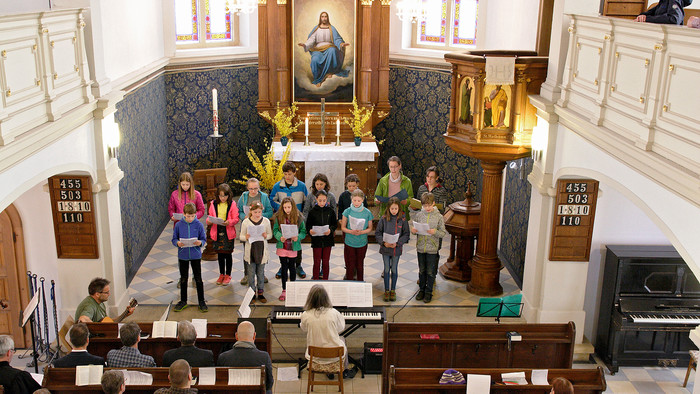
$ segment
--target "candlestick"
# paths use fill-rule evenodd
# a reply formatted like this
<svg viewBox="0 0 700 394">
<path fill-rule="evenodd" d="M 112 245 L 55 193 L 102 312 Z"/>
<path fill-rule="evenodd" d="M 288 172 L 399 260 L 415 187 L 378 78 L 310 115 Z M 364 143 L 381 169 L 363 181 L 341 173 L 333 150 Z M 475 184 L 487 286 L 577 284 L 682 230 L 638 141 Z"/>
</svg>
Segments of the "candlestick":
<svg viewBox="0 0 700 394">
<path fill-rule="evenodd" d="M 336 134 L 336 144 L 334 145 L 338 146 L 341 146 L 340 137 L 339 133 L 337 136 Z"/>
<path fill-rule="evenodd" d="M 309 120 L 308 115 L 305 119 L 305 136 L 308 137 L 309 133 Z"/>
<path fill-rule="evenodd" d="M 336 136 L 340 136 L 340 119 L 337 119 L 336 124 Z"/>
<path fill-rule="evenodd" d="M 217 137 L 219 136 L 218 127 L 218 103 L 217 90 L 213 88 L 212 93 L 212 98 L 213 102 L 212 106 L 213 110 L 213 122 L 214 136 Z"/>
</svg>

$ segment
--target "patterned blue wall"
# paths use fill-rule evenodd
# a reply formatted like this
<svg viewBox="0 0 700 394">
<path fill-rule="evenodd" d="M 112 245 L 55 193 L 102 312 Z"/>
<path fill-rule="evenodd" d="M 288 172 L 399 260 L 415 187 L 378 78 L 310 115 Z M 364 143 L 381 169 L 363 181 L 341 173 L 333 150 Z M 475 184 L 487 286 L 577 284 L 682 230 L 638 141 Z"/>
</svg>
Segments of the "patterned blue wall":
<svg viewBox="0 0 700 394">
<path fill-rule="evenodd" d="M 167 107 L 168 167 L 171 188 L 175 187 L 179 174 L 186 171 L 193 172 L 197 169 L 212 168 L 217 161 L 219 166 L 228 168 L 227 180 L 237 194 L 243 191 L 243 186 L 232 184 L 231 180 L 243 178 L 250 163 L 246 155 L 247 149 L 253 148 L 259 156 L 267 147 L 266 141 L 272 139 L 272 127 L 257 114 L 256 106 L 258 97 L 257 76 L 257 65 L 234 68 L 224 68 L 196 71 L 185 71 L 170 73 L 165 76 Z M 215 87 L 218 93 L 219 131 L 223 136 L 215 141 L 209 137 L 213 132 L 212 113 L 212 91 Z M 218 159 L 213 145 L 217 144 Z"/>
<path fill-rule="evenodd" d="M 121 141 L 119 151 L 119 165 L 125 175 L 119 183 L 126 277 L 129 283 L 161 233 L 168 219 L 167 206 L 169 194 L 168 145 L 165 113 L 166 101 L 164 76 L 160 76 L 126 95 L 124 99 L 118 104 L 115 119 L 121 129 Z"/>
<path fill-rule="evenodd" d="M 468 181 L 472 181 L 477 187 L 472 189 L 476 200 L 480 201 L 481 168 L 478 164 L 478 160 L 456 153 L 445 144 L 443 136 L 446 130 L 449 118 L 451 78 L 450 72 L 399 67 L 392 67 L 390 71 L 389 92 L 389 100 L 392 106 L 389 116 L 375 127 L 375 133 L 378 140 L 385 140 L 380 149 L 380 171 L 382 175 L 388 173 L 387 159 L 395 155 L 402 159 L 403 173 L 412 180 L 414 192 L 425 182 L 425 170 L 433 164 L 440 169 L 445 188 L 450 192 L 453 201 L 463 200 Z"/>
<path fill-rule="evenodd" d="M 502 262 L 509 270 L 519 287 L 522 287 L 529 216 L 531 185 L 526 178 L 532 170 L 533 162 L 529 157 L 524 159 L 508 162 L 505 171 L 506 182 L 504 195 L 502 228 L 501 229 L 501 242 L 499 252 L 499 256 Z"/>
</svg>

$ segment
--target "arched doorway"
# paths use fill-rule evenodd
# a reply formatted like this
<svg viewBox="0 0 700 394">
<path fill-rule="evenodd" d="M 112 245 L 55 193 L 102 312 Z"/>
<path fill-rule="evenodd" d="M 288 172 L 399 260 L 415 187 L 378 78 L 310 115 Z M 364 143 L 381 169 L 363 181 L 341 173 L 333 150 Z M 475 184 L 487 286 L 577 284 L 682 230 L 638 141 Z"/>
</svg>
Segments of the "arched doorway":
<svg viewBox="0 0 700 394">
<path fill-rule="evenodd" d="M 17 209 L 11 204 L 4 211 L 0 212 L 0 300 L 5 301 L 7 307 L 0 309 L 0 334 L 13 335 L 16 348 L 25 348 L 32 345 L 27 335 L 30 331 L 20 328 L 20 311 L 29 303 L 29 297 L 26 276 L 26 264 L 24 246 L 24 238 L 21 220 Z"/>
</svg>

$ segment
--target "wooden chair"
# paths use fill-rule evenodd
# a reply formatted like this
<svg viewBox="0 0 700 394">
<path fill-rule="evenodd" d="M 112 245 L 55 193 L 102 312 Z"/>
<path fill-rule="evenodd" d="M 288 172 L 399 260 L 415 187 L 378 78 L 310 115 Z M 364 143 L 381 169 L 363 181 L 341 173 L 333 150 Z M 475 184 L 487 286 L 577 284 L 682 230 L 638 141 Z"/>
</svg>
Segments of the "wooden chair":
<svg viewBox="0 0 700 394">
<path fill-rule="evenodd" d="M 685 378 L 683 385 L 683 387 L 686 387 L 689 377 L 691 370 L 695 370 L 697 366 L 698 359 L 700 356 L 700 351 L 696 350 L 691 350 L 689 351 L 690 355 L 690 359 Z"/>
<path fill-rule="evenodd" d="M 308 350 L 310 358 L 308 365 L 308 370 L 309 374 L 308 378 L 307 393 L 308 394 L 313 391 L 313 385 L 337 385 L 341 394 L 344 393 L 343 380 L 343 363 L 344 347 L 339 347 L 325 348 L 321 347 L 309 346 Z M 338 381 L 322 381 L 314 380 L 314 373 L 331 374 L 337 374 L 338 377 Z M 314 358 L 338 358 L 338 363 L 334 362 L 325 364 L 314 362 Z"/>
</svg>

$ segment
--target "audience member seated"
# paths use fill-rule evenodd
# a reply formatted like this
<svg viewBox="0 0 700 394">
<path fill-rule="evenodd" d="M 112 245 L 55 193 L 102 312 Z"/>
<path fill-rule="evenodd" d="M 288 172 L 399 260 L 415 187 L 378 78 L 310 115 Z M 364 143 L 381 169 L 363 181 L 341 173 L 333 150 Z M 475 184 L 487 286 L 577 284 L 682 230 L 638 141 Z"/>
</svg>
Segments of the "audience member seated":
<svg viewBox="0 0 700 394">
<path fill-rule="evenodd" d="M 274 381 L 272 370 L 272 365 L 269 353 L 257 349 L 254 343 L 256 334 L 255 329 L 252 323 L 248 321 L 244 321 L 239 324 L 235 335 L 237 342 L 234 344 L 232 349 L 219 355 L 218 360 L 218 366 L 235 367 L 257 367 L 261 365 L 265 365 L 266 377 L 266 393 L 271 394 Z"/>
<path fill-rule="evenodd" d="M 95 278 L 89 283 L 88 290 L 89 295 L 79 304 L 76 310 L 75 320 L 76 322 L 80 321 L 85 323 L 90 322 L 100 322 L 107 316 L 105 304 L 104 303 L 108 300 L 110 293 L 110 281 L 104 278 Z M 134 310 L 134 307 L 127 307 L 128 312 L 127 316 L 132 314 Z"/>
<path fill-rule="evenodd" d="M 50 390 L 49 390 L 45 388 L 41 388 L 33 392 L 33 394 L 51 394 Z"/>
<path fill-rule="evenodd" d="M 172 387 L 166 388 L 162 388 L 155 391 L 154 394 L 174 394 L 195 393 L 199 390 L 190 387 L 192 378 L 190 366 L 187 361 L 180 359 L 173 362 L 169 369 L 168 378 Z"/>
<path fill-rule="evenodd" d="M 683 23 L 685 14 L 683 8 L 689 6 L 692 2 L 692 0 L 660 0 L 658 4 L 637 16 L 635 20 L 637 22 L 644 22 L 662 24 L 669 24 L 682 25 Z"/>
<path fill-rule="evenodd" d="M 87 347 L 89 343 L 89 331 L 85 323 L 80 322 L 73 325 L 69 332 L 70 342 L 73 347 L 72 351 L 67 355 L 54 361 L 54 367 L 63 368 L 67 368 L 85 365 L 105 365 L 105 361 L 104 358 L 90 354 L 87 350 Z"/>
<path fill-rule="evenodd" d="M 195 346 L 196 334 L 196 330 L 191 322 L 185 320 L 178 323 L 178 339 L 181 344 L 180 348 L 167 350 L 163 355 L 163 367 L 169 367 L 175 361 L 179 359 L 183 359 L 187 361 L 191 367 L 211 367 L 215 365 L 214 362 L 213 352 L 211 350 L 201 349 Z"/>
<path fill-rule="evenodd" d="M 13 338 L 8 335 L 0 335 L 0 383 L 4 388 L 4 393 L 32 393 L 36 390 L 40 389 L 41 385 L 34 380 L 30 373 L 10 366 L 10 361 L 15 353 L 14 342 Z"/>
<path fill-rule="evenodd" d="M 120 394 L 125 392 L 125 385 L 123 373 L 120 371 L 114 370 L 110 370 L 104 372 L 101 379 L 101 383 L 102 389 L 105 394 Z"/>
<path fill-rule="evenodd" d="M 123 345 L 120 349 L 114 349 L 109 351 L 107 355 L 107 366 L 113 368 L 140 368 L 157 367 L 153 357 L 141 354 L 137 347 L 140 340 L 140 329 L 137 323 L 127 323 L 122 326 L 119 331 L 121 341 Z"/>
<path fill-rule="evenodd" d="M 572 383 L 568 379 L 561 377 L 556 377 L 552 382 L 552 389 L 549 394 L 574 394 L 574 389 Z"/>
</svg>

